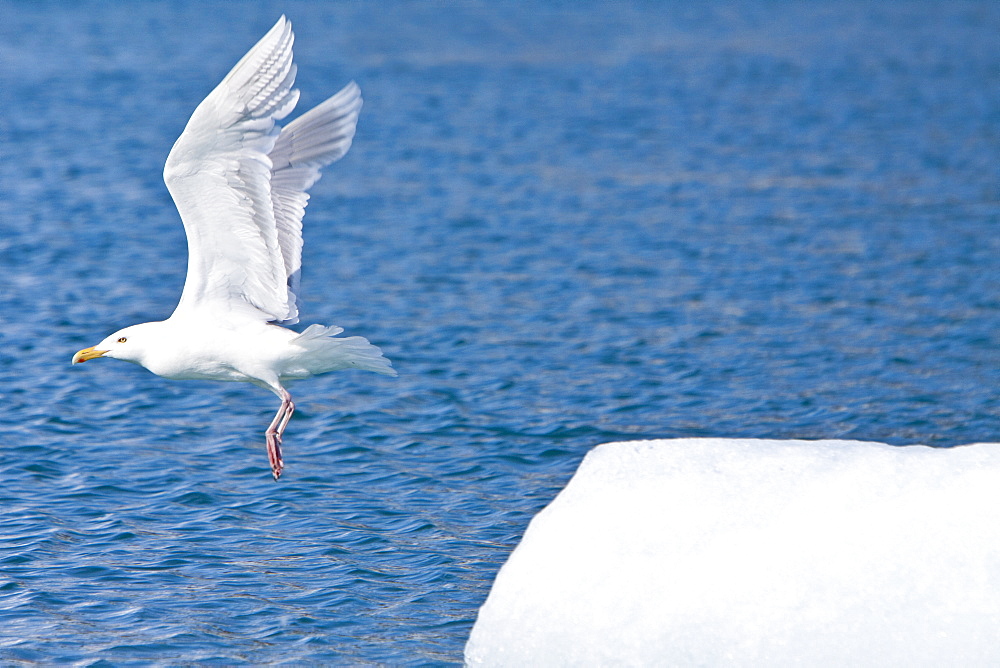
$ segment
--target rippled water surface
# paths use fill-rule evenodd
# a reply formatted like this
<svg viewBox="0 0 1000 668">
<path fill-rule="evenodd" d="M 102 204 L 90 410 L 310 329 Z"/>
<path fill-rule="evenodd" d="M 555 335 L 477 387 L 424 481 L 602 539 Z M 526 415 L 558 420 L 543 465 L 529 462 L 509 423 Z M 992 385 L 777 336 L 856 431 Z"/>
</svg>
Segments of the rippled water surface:
<svg viewBox="0 0 1000 668">
<path fill-rule="evenodd" d="M 0 28 L 0 423 L 0 660 L 6 663 L 455 663 L 497 569 L 535 513 L 557 493 L 590 447 L 612 439 L 701 435 L 862 439 L 941 445 L 1000 440 L 1000 206 L 1000 4 L 989 2 L 837 2 L 433 3 L 6 3 Z M 353 150 L 318 183 L 306 219 L 303 323 L 337 324 L 382 346 L 401 376 L 336 373 L 291 386 L 300 408 L 286 434 L 287 475 L 271 481 L 261 435 L 276 409 L 274 398 L 250 386 L 166 381 L 128 364 L 104 360 L 70 368 L 70 355 L 124 325 L 168 316 L 181 290 L 186 254 L 183 233 L 160 176 L 166 154 L 196 104 L 284 11 L 294 23 L 303 109 L 356 78 L 367 99 Z"/>
</svg>

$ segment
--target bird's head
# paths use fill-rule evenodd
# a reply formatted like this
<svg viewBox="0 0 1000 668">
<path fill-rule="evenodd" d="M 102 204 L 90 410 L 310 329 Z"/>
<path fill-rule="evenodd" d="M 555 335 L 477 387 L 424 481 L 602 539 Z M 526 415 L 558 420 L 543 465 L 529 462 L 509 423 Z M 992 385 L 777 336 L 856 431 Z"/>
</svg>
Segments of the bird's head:
<svg viewBox="0 0 1000 668">
<path fill-rule="evenodd" d="M 150 343 L 147 326 L 155 323 L 138 324 L 120 330 L 108 336 L 95 346 L 78 351 L 72 358 L 72 365 L 101 357 L 107 357 L 142 364 L 142 360 Z"/>
</svg>

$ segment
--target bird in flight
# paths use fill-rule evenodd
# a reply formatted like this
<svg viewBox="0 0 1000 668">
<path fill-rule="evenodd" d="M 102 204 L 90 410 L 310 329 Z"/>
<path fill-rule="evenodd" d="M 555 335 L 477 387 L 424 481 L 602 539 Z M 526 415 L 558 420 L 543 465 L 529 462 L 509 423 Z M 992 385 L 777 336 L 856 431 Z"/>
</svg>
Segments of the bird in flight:
<svg viewBox="0 0 1000 668">
<path fill-rule="evenodd" d="M 73 365 L 103 356 L 133 362 L 164 378 L 248 382 L 274 392 L 281 400 L 280 408 L 264 434 L 273 478 L 278 479 L 284 467 L 281 448 L 283 434 L 295 408 L 285 382 L 331 371 L 352 368 L 397 375 L 379 349 L 360 336 L 339 338 L 342 328 L 313 324 L 300 333 L 284 327 L 299 321 L 298 295 L 302 247 L 302 220 L 308 199 L 307 191 L 320 177 L 320 169 L 344 156 L 351 145 L 363 99 L 355 82 L 283 127 L 277 125 L 296 105 L 300 92 L 294 88 L 293 35 L 290 24 L 283 15 L 196 109 L 165 161 L 164 179 L 184 224 L 189 253 L 187 275 L 178 305 L 167 320 L 134 325 L 115 332 L 96 345 L 74 354 Z"/>
</svg>

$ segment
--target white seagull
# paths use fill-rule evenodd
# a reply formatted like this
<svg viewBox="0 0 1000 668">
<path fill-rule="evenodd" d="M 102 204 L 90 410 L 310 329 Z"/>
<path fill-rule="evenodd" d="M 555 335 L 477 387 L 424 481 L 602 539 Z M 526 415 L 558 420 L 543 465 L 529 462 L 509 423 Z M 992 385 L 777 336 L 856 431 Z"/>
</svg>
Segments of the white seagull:
<svg viewBox="0 0 1000 668">
<path fill-rule="evenodd" d="M 103 356 L 133 362 L 164 378 L 249 382 L 276 393 L 282 404 L 266 432 L 267 453 L 275 480 L 284 467 L 281 451 L 282 435 L 295 409 L 284 382 L 351 367 L 395 376 L 390 363 L 377 347 L 360 337 L 336 338 L 343 328 L 313 325 L 298 333 L 281 326 L 298 322 L 297 296 L 301 263 L 303 214 L 308 200 L 307 189 L 319 179 L 321 168 L 341 158 L 350 148 L 363 99 L 355 82 L 282 128 L 277 125 L 296 105 L 300 92 L 292 88 L 296 71 L 292 56 L 293 32 L 284 15 L 197 108 L 167 157 L 163 176 L 184 224 L 189 252 L 187 276 L 178 306 L 167 320 L 130 326 L 73 355 L 73 364 Z"/>
</svg>

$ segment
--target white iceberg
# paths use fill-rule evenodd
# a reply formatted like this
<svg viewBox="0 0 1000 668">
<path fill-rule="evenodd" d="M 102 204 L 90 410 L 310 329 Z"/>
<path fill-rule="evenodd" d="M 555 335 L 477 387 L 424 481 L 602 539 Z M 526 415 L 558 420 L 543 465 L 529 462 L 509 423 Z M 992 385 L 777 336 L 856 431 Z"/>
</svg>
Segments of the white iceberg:
<svg viewBox="0 0 1000 668">
<path fill-rule="evenodd" d="M 623 665 L 781 666 L 1000 665 L 1000 443 L 937 448 L 850 441 L 785 441 L 742 439 L 681 439 L 604 444 L 589 453 L 566 488 L 532 520 L 523 538 L 500 571 L 465 648 L 466 664 L 494 666 Z"/>
</svg>

